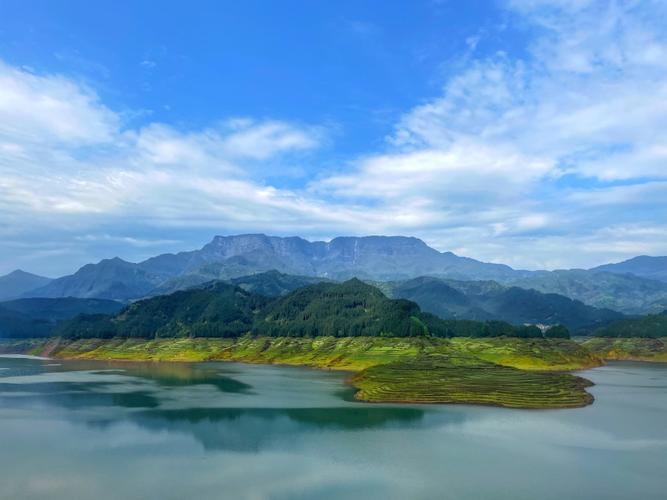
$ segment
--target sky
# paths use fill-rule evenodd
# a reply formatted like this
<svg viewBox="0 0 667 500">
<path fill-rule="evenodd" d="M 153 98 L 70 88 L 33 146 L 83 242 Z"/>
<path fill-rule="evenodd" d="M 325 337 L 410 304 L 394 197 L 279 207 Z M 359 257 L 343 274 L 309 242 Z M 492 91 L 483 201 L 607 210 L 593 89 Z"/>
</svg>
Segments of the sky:
<svg viewBox="0 0 667 500">
<path fill-rule="evenodd" d="M 199 248 L 217 234 L 262 233 L 327 240 L 337 235 L 414 235 L 439 250 L 524 269 L 586 268 L 639 255 L 667 255 L 667 2 L 660 0 L 516 0 L 294 1 L 71 1 L 0 0 L 0 274 L 19 268 L 49 276 L 69 274 L 82 265 L 115 256 L 136 262 L 157 254 Z"/>
</svg>

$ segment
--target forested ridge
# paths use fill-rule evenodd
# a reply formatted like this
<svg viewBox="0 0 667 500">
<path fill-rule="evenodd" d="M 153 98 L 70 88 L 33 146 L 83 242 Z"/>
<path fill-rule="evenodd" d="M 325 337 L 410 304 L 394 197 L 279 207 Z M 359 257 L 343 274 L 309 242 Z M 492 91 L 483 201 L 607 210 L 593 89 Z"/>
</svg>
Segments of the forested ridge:
<svg viewBox="0 0 667 500">
<path fill-rule="evenodd" d="M 342 283 L 323 282 L 299 288 L 281 297 L 271 298 L 249 292 L 232 284 L 217 282 L 197 288 L 135 302 L 116 315 L 82 315 L 62 323 L 54 332 L 55 335 L 72 338 L 98 338 L 121 337 L 154 338 L 177 337 L 237 337 L 245 334 L 302 337 L 329 336 L 338 337 L 371 336 L 403 337 L 424 336 L 452 337 L 456 336 L 479 337 L 513 336 L 542 338 L 543 332 L 535 326 L 515 326 L 502 321 L 445 320 L 431 314 L 422 312 L 416 303 L 403 299 L 389 299 L 378 289 L 355 278 Z M 552 336 L 567 336 L 567 329 L 559 329 Z M 548 330 L 544 336 L 551 336 Z"/>
<path fill-rule="evenodd" d="M 594 337 L 633 337 L 652 338 L 667 337 L 667 310 L 660 314 L 654 314 L 631 318 L 622 319 L 613 323 L 594 332 Z"/>
</svg>

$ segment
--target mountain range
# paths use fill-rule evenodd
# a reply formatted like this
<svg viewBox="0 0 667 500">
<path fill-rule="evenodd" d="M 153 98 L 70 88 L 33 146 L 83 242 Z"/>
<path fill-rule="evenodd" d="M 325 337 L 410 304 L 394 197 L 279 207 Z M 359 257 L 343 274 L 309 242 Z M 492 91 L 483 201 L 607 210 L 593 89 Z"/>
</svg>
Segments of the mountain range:
<svg viewBox="0 0 667 500">
<path fill-rule="evenodd" d="M 218 236 L 198 250 L 160 255 L 138 263 L 131 263 L 118 258 L 106 259 L 96 264 L 87 264 L 71 275 L 51 280 L 19 271 L 0 278 L 0 297 L 60 297 L 99 298 L 128 302 L 145 297 L 165 294 L 195 286 L 214 280 L 230 280 L 272 270 L 290 275 L 339 281 L 355 277 L 363 280 L 377 282 L 401 282 L 425 276 L 461 282 L 470 281 L 492 281 L 497 286 L 536 290 L 545 294 L 558 294 L 590 306 L 632 314 L 660 312 L 667 307 L 667 257 L 641 257 L 588 270 L 531 271 L 517 270 L 505 265 L 484 262 L 433 249 L 417 238 L 396 236 L 339 237 L 327 242 L 321 241 L 311 242 L 299 237 L 277 237 L 258 234 Z M 482 305 L 476 298 L 469 306 L 467 314 L 473 314 L 478 309 L 495 314 L 496 306 Z M 518 290 L 502 293 L 519 301 Z"/>
</svg>

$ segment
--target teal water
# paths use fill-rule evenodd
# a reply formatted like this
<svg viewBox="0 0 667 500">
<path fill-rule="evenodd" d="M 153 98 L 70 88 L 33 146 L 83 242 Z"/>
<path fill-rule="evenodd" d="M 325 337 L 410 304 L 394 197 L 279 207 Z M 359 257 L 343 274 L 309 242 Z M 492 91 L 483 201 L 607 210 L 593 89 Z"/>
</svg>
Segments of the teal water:
<svg viewBox="0 0 667 500">
<path fill-rule="evenodd" d="M 407 406 L 369 405 L 350 401 L 343 374 L 298 368 L 218 363 L 188 364 L 112 364 L 101 362 L 76 362 L 0 357 L 0 498 L 5 499 L 328 499 L 453 499 L 460 500 L 667 499 L 667 366 L 617 363 L 583 373 L 594 382 L 595 405 L 577 410 L 528 411 L 466 406 Z"/>
</svg>

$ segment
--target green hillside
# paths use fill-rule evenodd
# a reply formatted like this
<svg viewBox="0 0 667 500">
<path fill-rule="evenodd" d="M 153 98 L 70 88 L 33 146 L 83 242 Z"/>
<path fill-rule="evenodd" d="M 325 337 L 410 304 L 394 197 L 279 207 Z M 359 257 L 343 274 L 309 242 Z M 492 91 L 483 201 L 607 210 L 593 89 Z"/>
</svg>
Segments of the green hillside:
<svg viewBox="0 0 667 500">
<path fill-rule="evenodd" d="M 383 284 L 382 288 L 391 296 L 415 301 L 423 310 L 437 315 L 442 318 L 480 320 L 502 320 L 516 325 L 529 324 L 544 324 L 548 325 L 561 324 L 576 332 L 587 333 L 600 326 L 623 317 L 620 313 L 607 309 L 600 309 L 555 293 L 543 293 L 536 290 L 504 286 L 492 281 L 467 281 L 448 280 L 430 277 L 422 277 L 407 281 Z"/>
<path fill-rule="evenodd" d="M 421 312 L 415 302 L 388 299 L 381 291 L 356 279 L 352 279 L 341 284 L 321 283 L 301 288 L 269 304 L 261 313 L 256 323 L 254 331 L 260 335 L 277 336 L 332 336 L 336 337 L 357 336 L 390 336 L 395 337 L 427 335 L 429 330 L 420 318 Z"/>
<path fill-rule="evenodd" d="M 81 314 L 115 314 L 123 308 L 122 304 L 115 301 L 100 299 L 84 299 L 68 297 L 64 298 L 40 298 L 18 299 L 0 303 L 0 337 L 15 338 L 42 337 L 51 335 L 57 326 L 58 322 L 69 319 Z"/>
<path fill-rule="evenodd" d="M 17 338 L 44 337 L 50 335 L 53 329 L 53 324 L 47 320 L 37 319 L 33 319 L 15 311 L 4 309 L 0 307 L 0 338 Z"/>
<path fill-rule="evenodd" d="M 421 311 L 418 305 L 405 299 L 389 299 L 380 290 L 356 279 L 341 283 L 324 282 L 299 288 L 283 296 L 272 299 L 223 282 L 214 282 L 199 288 L 185 290 L 136 302 L 115 316 L 97 315 L 82 315 L 61 324 L 54 334 L 70 338 L 86 338 L 135 337 L 148 338 L 171 337 L 236 337 L 249 332 L 255 335 L 305 337 L 325 336 L 342 337 L 366 336 L 409 337 L 430 335 L 441 337 L 490 337 L 509 336 L 542 338 L 542 332 L 534 326 L 514 326 L 506 322 L 493 320 L 482 322 L 466 320 L 445 320 Z"/>
<path fill-rule="evenodd" d="M 150 338 L 155 337 L 182 337 L 189 336 L 212 337 L 233 337 L 249 332 L 252 328 L 255 312 L 265 304 L 266 300 L 263 296 L 252 294 L 238 287 L 217 281 L 205 287 L 181 291 L 136 302 L 129 306 L 114 317 L 101 315 L 87 316 L 80 316 L 62 324 L 56 331 L 57 335 L 76 338 L 87 337 L 108 338 L 113 336 Z"/>
<path fill-rule="evenodd" d="M 635 318 L 629 318 L 617 321 L 605 327 L 599 329 L 594 332 L 594 337 L 628 337 L 651 338 L 667 337 L 667 311 L 660 314 L 648 315 Z"/>
</svg>

